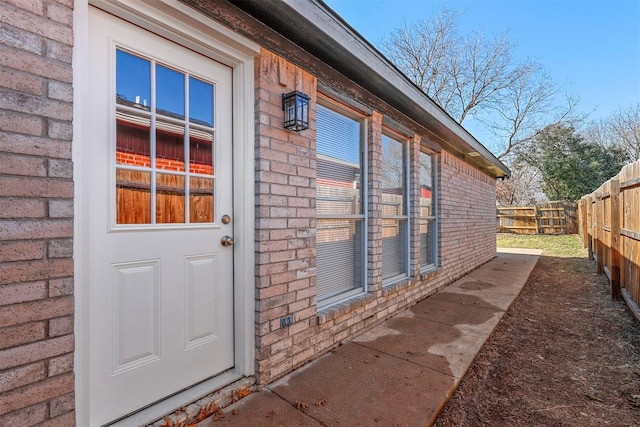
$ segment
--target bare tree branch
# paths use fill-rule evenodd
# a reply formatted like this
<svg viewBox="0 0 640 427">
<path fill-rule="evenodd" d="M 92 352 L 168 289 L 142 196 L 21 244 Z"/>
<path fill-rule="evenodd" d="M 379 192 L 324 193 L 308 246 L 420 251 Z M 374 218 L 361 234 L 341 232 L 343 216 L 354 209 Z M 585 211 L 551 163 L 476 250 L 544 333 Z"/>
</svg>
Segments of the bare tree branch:
<svg viewBox="0 0 640 427">
<path fill-rule="evenodd" d="M 628 162 L 633 162 L 640 159 L 640 103 L 626 108 L 621 108 L 611 116 L 590 122 L 583 132 L 585 139 L 604 148 L 620 147 L 626 154 Z"/>
<path fill-rule="evenodd" d="M 640 159 L 640 103 L 625 109 L 621 109 L 609 119 L 609 125 L 615 139 L 616 143 L 624 149 L 628 156 L 628 161 L 635 161 Z"/>
<path fill-rule="evenodd" d="M 513 55 L 515 47 L 504 32 L 491 40 L 478 30 L 468 35 L 461 35 L 458 30 L 459 12 L 444 8 L 434 16 L 411 25 L 404 24 L 381 42 L 381 49 L 395 65 L 456 120 L 462 124 L 469 116 L 484 123 L 497 139 L 494 149 L 498 150 L 497 158 L 508 161 L 514 152 L 523 149 L 536 136 L 536 132 L 549 124 L 572 123 L 582 118 L 576 116 L 577 98 L 567 97 L 564 105 L 558 106 L 555 101 L 560 92 L 540 63 L 530 60 L 517 62 Z"/>
</svg>

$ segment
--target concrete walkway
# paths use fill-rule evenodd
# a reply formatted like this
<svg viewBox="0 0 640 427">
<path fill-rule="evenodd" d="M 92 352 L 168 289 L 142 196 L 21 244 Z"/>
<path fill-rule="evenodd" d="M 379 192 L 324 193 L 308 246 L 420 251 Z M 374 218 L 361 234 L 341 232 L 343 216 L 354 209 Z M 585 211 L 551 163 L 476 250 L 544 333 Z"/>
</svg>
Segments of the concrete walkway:
<svg viewBox="0 0 640 427">
<path fill-rule="evenodd" d="M 498 257 L 432 296 L 304 367 L 265 387 L 262 392 L 252 394 L 225 410 L 226 415 L 218 421 L 208 419 L 199 423 L 197 427 L 226 426 L 350 426 L 430 426 L 452 394 L 484 343 L 526 282 L 542 251 L 521 249 L 499 249 Z M 237 408 L 236 416 L 230 413 Z"/>
</svg>

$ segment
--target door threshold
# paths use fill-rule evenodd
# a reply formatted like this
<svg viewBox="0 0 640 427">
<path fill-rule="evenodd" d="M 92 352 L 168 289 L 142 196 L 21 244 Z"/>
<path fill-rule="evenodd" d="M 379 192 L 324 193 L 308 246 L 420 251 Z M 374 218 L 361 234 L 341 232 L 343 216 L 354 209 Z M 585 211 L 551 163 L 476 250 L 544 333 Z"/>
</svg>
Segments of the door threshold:
<svg viewBox="0 0 640 427">
<path fill-rule="evenodd" d="M 244 376 L 232 370 L 204 381 L 164 399 L 141 410 L 107 425 L 111 427 L 147 426 L 178 410 L 178 409 L 193 403 L 244 377 Z M 256 380 L 251 380 L 252 385 Z"/>
</svg>

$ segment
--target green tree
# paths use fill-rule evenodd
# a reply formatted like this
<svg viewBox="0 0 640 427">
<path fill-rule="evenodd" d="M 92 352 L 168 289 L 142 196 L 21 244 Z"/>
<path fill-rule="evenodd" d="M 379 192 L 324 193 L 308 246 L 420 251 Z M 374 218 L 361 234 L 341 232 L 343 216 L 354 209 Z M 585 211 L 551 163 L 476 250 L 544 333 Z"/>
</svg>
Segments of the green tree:
<svg viewBox="0 0 640 427">
<path fill-rule="evenodd" d="M 541 174 L 543 191 L 550 200 L 577 200 L 586 194 L 590 193 L 607 180 L 618 173 L 624 164 L 626 157 L 624 150 L 617 146 L 603 147 L 595 143 L 585 140 L 581 135 L 577 134 L 574 127 L 560 124 L 546 126 L 535 137 L 527 152 L 520 153 L 521 160 L 537 168 Z"/>
</svg>

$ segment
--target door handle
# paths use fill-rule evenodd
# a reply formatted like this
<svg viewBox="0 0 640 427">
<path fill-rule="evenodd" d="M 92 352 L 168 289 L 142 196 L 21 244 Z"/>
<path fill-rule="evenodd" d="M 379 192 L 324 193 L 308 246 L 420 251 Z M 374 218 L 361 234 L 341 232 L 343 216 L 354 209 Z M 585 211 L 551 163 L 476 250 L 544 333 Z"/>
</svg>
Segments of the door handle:
<svg viewBox="0 0 640 427">
<path fill-rule="evenodd" d="M 231 246 L 234 244 L 234 240 L 232 237 L 228 236 L 223 236 L 221 239 L 221 243 L 224 247 Z"/>
</svg>

